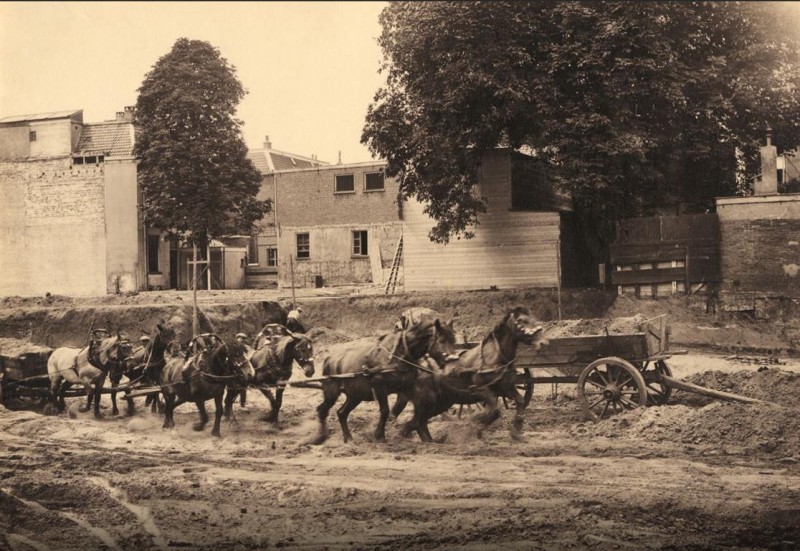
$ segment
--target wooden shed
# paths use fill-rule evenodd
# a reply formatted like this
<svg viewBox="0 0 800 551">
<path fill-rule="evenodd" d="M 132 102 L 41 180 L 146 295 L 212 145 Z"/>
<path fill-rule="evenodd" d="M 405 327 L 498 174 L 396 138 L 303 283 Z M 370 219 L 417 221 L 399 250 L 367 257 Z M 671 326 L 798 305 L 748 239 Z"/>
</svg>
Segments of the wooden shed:
<svg viewBox="0 0 800 551">
<path fill-rule="evenodd" d="M 553 288 L 558 286 L 562 270 L 560 262 L 563 256 L 559 250 L 563 225 L 568 223 L 570 208 L 568 199 L 539 193 L 535 202 L 519 190 L 541 190 L 543 183 L 532 181 L 533 176 L 530 171 L 515 169 L 515 163 L 524 163 L 531 158 L 506 149 L 499 149 L 487 154 L 483 160 L 475 193 L 487 199 L 487 212 L 480 215 L 473 239 L 452 240 L 446 246 L 429 241 L 429 233 L 434 223 L 423 211 L 424 205 L 413 200 L 403 205 L 403 265 L 405 290 L 412 291 L 521 288 L 528 287 Z"/>
</svg>

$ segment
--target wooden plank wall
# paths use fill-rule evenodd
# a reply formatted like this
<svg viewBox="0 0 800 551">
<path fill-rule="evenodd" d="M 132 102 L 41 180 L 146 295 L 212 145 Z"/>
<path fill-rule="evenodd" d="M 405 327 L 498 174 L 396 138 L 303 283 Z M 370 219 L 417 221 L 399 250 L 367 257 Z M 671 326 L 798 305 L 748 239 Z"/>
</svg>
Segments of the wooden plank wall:
<svg viewBox="0 0 800 551">
<path fill-rule="evenodd" d="M 470 240 L 453 240 L 447 245 L 434 244 L 427 236 L 434 223 L 423 211 L 423 205 L 415 201 L 408 202 L 403 206 L 404 266 L 404 289 L 417 291 L 485 289 L 494 286 L 499 288 L 540 287 L 556 287 L 558 283 L 558 266 L 559 212 L 511 211 L 510 156 L 497 151 L 483 162 L 477 193 L 489 198 L 487 212 L 480 215 L 474 238 Z"/>
<path fill-rule="evenodd" d="M 699 214 L 695 215 L 668 216 L 643 218 L 620 221 L 617 226 L 617 240 L 611 246 L 611 261 L 615 269 L 612 275 L 612 282 L 620 287 L 620 292 L 634 292 L 638 295 L 657 296 L 685 292 L 687 280 L 690 285 L 715 284 L 720 281 L 720 238 L 719 221 L 716 214 Z M 686 263 L 688 255 L 688 275 Z"/>
</svg>

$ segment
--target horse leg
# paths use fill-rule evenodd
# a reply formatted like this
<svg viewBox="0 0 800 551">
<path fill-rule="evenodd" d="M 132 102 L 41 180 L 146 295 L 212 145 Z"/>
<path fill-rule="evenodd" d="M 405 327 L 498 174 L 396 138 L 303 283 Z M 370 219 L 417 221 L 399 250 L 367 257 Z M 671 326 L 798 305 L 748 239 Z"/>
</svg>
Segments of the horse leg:
<svg viewBox="0 0 800 551">
<path fill-rule="evenodd" d="M 486 410 L 481 414 L 477 418 L 480 425 L 477 435 L 478 438 L 482 438 L 483 431 L 500 417 L 500 411 L 498 407 L 498 403 L 497 396 L 487 388 L 483 394 L 484 398 L 484 402 Z"/>
<path fill-rule="evenodd" d="M 226 420 L 230 420 L 232 413 L 232 405 L 239 393 L 239 391 L 232 388 L 228 388 L 225 395 L 224 404 L 224 416 Z"/>
<path fill-rule="evenodd" d="M 164 423 L 162 429 L 170 429 L 174 428 L 173 412 L 175 407 L 176 396 L 171 393 L 164 394 L 165 400 Z"/>
<path fill-rule="evenodd" d="M 279 412 L 282 404 L 282 397 L 285 389 L 280 387 L 276 389 L 274 402 L 272 404 L 272 408 L 271 412 L 267 415 L 268 420 L 277 424 Z"/>
<path fill-rule="evenodd" d="M 373 389 L 373 393 L 375 398 L 379 405 L 380 413 L 379 421 L 374 434 L 376 442 L 386 443 L 385 430 L 385 426 L 390 414 L 390 410 L 388 400 L 388 394 L 384 385 L 377 384 Z"/>
<path fill-rule="evenodd" d="M 50 397 L 52 405 L 57 414 L 63 410 L 59 401 L 60 393 L 60 389 L 63 383 L 63 379 L 52 380 L 50 387 Z"/>
<path fill-rule="evenodd" d="M 240 400 L 240 407 L 244 408 L 245 406 L 246 408 L 247 394 L 247 389 L 243 388 L 239 394 Z"/>
<path fill-rule="evenodd" d="M 391 410 L 391 418 L 397 419 L 406 407 L 409 401 L 408 397 L 403 393 L 399 393 L 397 396 L 396 401 L 394 405 Z"/>
<path fill-rule="evenodd" d="M 114 416 L 118 416 L 119 414 L 116 398 L 117 390 L 111 390 L 112 414 Z M 113 388 L 116 388 L 119 384 L 122 378 L 121 374 L 117 375 L 113 375 L 109 376 L 109 379 Z"/>
<path fill-rule="evenodd" d="M 94 418 L 102 418 L 100 411 L 100 406 L 102 391 L 106 377 L 104 374 L 100 379 L 95 382 L 94 389 Z"/>
<path fill-rule="evenodd" d="M 209 419 L 205 406 L 205 400 L 199 399 L 195 401 L 198 411 L 201 420 L 193 425 L 193 430 L 198 431 L 202 431 L 207 423 Z"/>
<path fill-rule="evenodd" d="M 511 435 L 512 439 L 521 441 L 524 424 L 525 403 L 523 394 L 519 392 L 515 385 L 512 384 L 508 390 L 508 394 L 512 397 L 516 407 L 516 412 L 513 422 L 512 420 Z"/>
<path fill-rule="evenodd" d="M 422 442 L 428 443 L 432 443 L 433 439 L 428 427 L 428 423 L 429 419 L 433 416 L 424 408 L 422 408 L 416 430 Z"/>
<path fill-rule="evenodd" d="M 221 437 L 220 429 L 220 425 L 221 419 L 223 415 L 223 400 L 224 388 L 215 394 L 214 398 L 215 404 L 215 421 L 210 435 L 217 437 Z M 234 399 L 238 393 L 238 391 L 233 395 Z"/>
<path fill-rule="evenodd" d="M 326 441 L 328 437 L 327 420 L 329 413 L 339 396 L 340 392 L 338 383 L 334 385 L 323 383 L 323 393 L 324 397 L 323 402 L 317 407 L 317 415 L 319 423 L 318 434 L 310 443 L 314 445 L 319 445 Z"/>
<path fill-rule="evenodd" d="M 83 413 L 84 412 L 88 411 L 91 407 L 93 400 L 93 395 L 92 397 L 93 390 L 90 382 L 83 380 L 85 381 L 81 381 L 84 386 L 84 388 L 87 398 L 85 406 L 79 407 L 79 411 Z"/>
<path fill-rule="evenodd" d="M 72 386 L 71 382 L 62 379 L 58 392 L 57 399 L 58 406 L 60 413 L 66 409 L 65 396 L 68 389 Z"/>
<path fill-rule="evenodd" d="M 348 395 L 344 403 L 337 411 L 337 416 L 339 419 L 342 430 L 344 442 L 346 443 L 352 439 L 352 435 L 349 430 L 347 419 L 350 413 L 361 403 L 361 399 L 355 399 Z"/>
<path fill-rule="evenodd" d="M 126 416 L 131 417 L 135 415 L 135 406 L 133 398 L 130 397 L 131 389 L 127 387 L 124 392 L 127 405 Z M 112 402 L 113 400 L 113 394 L 112 396 Z"/>
<path fill-rule="evenodd" d="M 262 394 L 267 398 L 270 403 L 271 411 L 261 416 L 260 420 L 266 422 L 272 422 L 276 420 L 277 416 L 276 410 L 277 402 L 270 389 L 263 387 L 261 389 Z"/>
</svg>

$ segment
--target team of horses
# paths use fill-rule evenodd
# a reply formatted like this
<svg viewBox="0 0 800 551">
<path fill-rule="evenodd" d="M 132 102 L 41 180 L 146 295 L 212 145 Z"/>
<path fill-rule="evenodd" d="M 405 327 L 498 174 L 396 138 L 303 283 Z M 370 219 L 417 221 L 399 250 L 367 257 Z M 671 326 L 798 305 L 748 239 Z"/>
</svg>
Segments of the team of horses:
<svg viewBox="0 0 800 551">
<path fill-rule="evenodd" d="M 452 319 L 444 321 L 433 311 L 422 309 L 405 311 L 392 331 L 380 336 L 355 342 L 324 355 L 321 377 L 312 380 L 322 390 L 323 400 L 317 408 L 318 430 L 309 443 L 320 444 L 329 437 L 328 414 L 343 393 L 346 400 L 336 411 L 345 443 L 353 438 L 348 425 L 349 414 L 363 401 L 377 401 L 380 413 L 374 435 L 375 441 L 386 442 L 385 429 L 390 415 L 397 417 L 410 402 L 413 406 L 413 417 L 400 428 L 404 437 L 416 432 L 424 443 L 433 441 L 428 426 L 429 420 L 460 404 L 483 404 L 483 410 L 475 418 L 479 434 L 500 417 L 498 399 L 514 402 L 516 409 L 511 429 L 512 436 L 518 437 L 522 430 L 525 401 L 517 387 L 516 354 L 519 343 L 538 348 L 545 342 L 542 330 L 525 307 L 510 309 L 478 345 L 464 351 L 457 346 Z M 268 400 L 272 409 L 261 419 L 277 423 L 285 388 L 295 366 L 309 379 L 315 375 L 313 343 L 306 334 L 289 330 L 281 324 L 267 323 L 251 342 L 242 333 L 228 342 L 215 333 L 198 334 L 186 347 L 178 347 L 175 331 L 162 321 L 138 349 L 121 334 L 93 331 L 85 348 L 56 348 L 48 361 L 51 403 L 61 412 L 65 408 L 64 393 L 72 384 L 82 384 L 87 395 L 85 412 L 93 405 L 95 417 L 100 417 L 100 396 L 107 377 L 112 385 L 112 413 L 117 416 L 116 390 L 123 390 L 130 416 L 135 412 L 130 389 L 145 387 L 154 412 L 163 395 L 164 429 L 174 428 L 174 409 L 185 402 L 195 403 L 200 417 L 193 430 L 203 431 L 209 420 L 205 403 L 213 399 L 216 411 L 211 435 L 220 436 L 221 417 L 232 418 L 235 401 L 249 388 L 260 390 Z M 389 407 L 389 396 L 398 396 L 393 409 Z M 120 386 L 123 376 L 129 383 Z"/>
</svg>

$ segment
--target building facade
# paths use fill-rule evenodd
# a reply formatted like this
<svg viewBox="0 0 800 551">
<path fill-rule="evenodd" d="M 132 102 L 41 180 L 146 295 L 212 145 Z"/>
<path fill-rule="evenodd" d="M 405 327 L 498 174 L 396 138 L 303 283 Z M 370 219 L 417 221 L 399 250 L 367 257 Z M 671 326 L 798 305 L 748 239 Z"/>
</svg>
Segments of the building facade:
<svg viewBox="0 0 800 551">
<path fill-rule="evenodd" d="M 262 223 L 258 238 L 257 258 L 249 257 L 248 274 L 271 271 L 282 286 L 307 286 L 382 283 L 403 230 L 397 200 L 399 190 L 397 182 L 383 175 L 384 161 L 330 165 L 321 163 L 317 166 L 275 170 L 266 174 L 262 186 L 262 198 L 272 198 L 273 208 Z"/>
<path fill-rule="evenodd" d="M 0 295 L 40 295 L 46 292 L 71 295 L 91 295 L 139 290 L 146 286 L 143 228 L 138 211 L 136 164 L 133 155 L 134 133 L 132 108 L 126 108 L 113 120 L 96 123 L 84 123 L 82 110 L 0 118 L 0 185 L 3 191 L 0 206 Z"/>
</svg>

